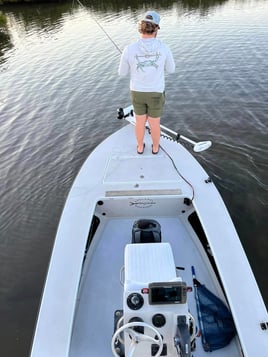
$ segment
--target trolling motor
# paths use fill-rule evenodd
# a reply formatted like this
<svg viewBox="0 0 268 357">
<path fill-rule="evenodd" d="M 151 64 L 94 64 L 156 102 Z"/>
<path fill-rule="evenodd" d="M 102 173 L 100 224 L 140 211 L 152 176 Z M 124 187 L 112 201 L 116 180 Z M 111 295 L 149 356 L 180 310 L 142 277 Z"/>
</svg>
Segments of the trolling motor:
<svg viewBox="0 0 268 357">
<path fill-rule="evenodd" d="M 133 118 L 134 114 L 133 109 L 131 109 L 128 111 L 126 110 L 130 108 L 126 108 L 125 110 L 122 108 L 118 108 L 117 111 L 117 119 L 121 119 L 120 120 L 125 118 L 129 116 L 132 116 Z M 124 112 L 127 111 L 126 113 Z"/>
</svg>

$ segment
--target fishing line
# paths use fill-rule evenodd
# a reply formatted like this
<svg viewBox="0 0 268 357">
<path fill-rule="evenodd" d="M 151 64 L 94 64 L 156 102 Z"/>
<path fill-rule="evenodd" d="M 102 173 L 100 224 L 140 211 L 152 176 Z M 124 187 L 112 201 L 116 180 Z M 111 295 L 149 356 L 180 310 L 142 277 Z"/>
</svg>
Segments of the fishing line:
<svg viewBox="0 0 268 357">
<path fill-rule="evenodd" d="M 107 37 L 113 44 L 119 52 L 121 55 L 122 53 L 122 51 L 112 38 L 108 33 L 98 21 L 92 13 L 92 17 L 95 22 Z M 81 2 L 80 0 L 76 0 L 79 5 L 85 10 L 87 9 Z"/>
</svg>

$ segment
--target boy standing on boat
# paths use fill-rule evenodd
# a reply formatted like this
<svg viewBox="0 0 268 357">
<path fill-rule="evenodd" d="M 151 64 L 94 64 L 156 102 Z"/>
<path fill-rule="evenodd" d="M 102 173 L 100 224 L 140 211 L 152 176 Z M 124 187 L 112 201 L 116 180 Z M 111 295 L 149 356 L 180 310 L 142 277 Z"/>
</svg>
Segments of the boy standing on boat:
<svg viewBox="0 0 268 357">
<path fill-rule="evenodd" d="M 145 146 L 144 142 L 145 126 L 147 119 L 151 128 L 152 146 L 152 153 L 157 154 L 159 150 L 160 132 L 160 118 L 162 114 L 165 101 L 165 71 L 172 74 L 175 70 L 175 63 L 170 49 L 163 43 L 156 39 L 159 28 L 160 16 L 156 11 L 148 11 L 143 19 L 139 24 L 139 30 L 141 37 L 139 40 L 125 48 L 122 54 L 118 71 L 120 76 L 125 76 L 130 74 L 130 85 L 131 97 L 136 119 L 136 125 L 135 130 L 137 142 L 137 153 L 142 154 Z"/>
</svg>

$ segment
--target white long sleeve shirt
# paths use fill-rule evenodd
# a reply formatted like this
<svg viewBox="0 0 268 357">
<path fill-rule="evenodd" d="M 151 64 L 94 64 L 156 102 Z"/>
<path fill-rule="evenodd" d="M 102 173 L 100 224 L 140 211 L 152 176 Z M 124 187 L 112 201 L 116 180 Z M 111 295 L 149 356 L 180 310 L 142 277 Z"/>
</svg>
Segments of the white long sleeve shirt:
<svg viewBox="0 0 268 357">
<path fill-rule="evenodd" d="M 170 49 L 162 42 L 155 38 L 142 38 L 125 48 L 122 54 L 118 71 L 120 76 L 125 76 L 130 74 L 130 89 L 134 91 L 143 92 L 158 92 L 163 93 L 165 88 L 165 71 L 172 74 L 175 70 L 175 63 Z"/>
</svg>

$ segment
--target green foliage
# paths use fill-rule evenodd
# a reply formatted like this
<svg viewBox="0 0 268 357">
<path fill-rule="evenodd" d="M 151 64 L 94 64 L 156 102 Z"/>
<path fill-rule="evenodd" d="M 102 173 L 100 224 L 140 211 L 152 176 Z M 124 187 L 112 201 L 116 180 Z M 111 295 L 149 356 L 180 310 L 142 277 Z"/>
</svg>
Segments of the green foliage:
<svg viewBox="0 0 268 357">
<path fill-rule="evenodd" d="M 0 27 L 5 27 L 7 22 L 6 16 L 0 11 Z"/>
</svg>

